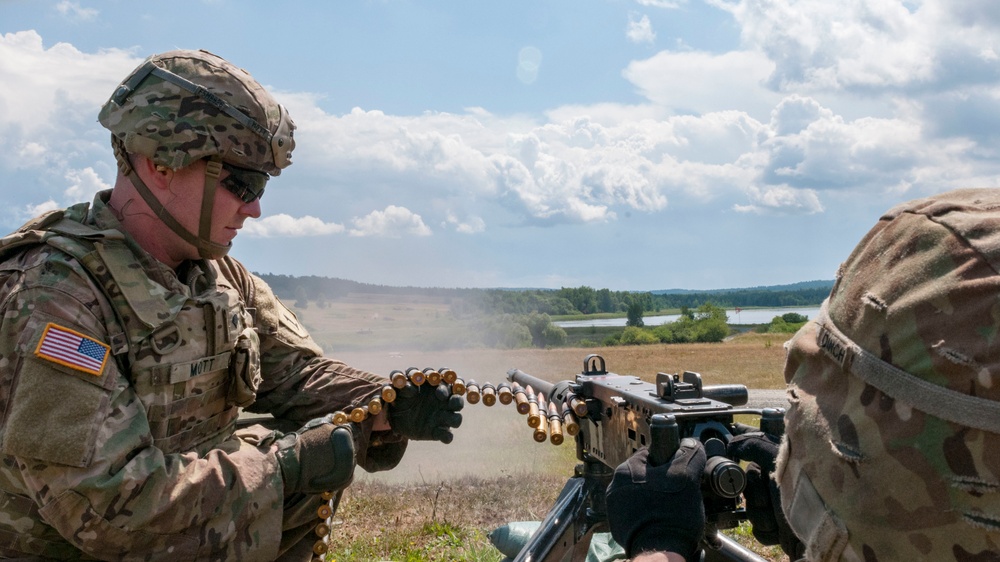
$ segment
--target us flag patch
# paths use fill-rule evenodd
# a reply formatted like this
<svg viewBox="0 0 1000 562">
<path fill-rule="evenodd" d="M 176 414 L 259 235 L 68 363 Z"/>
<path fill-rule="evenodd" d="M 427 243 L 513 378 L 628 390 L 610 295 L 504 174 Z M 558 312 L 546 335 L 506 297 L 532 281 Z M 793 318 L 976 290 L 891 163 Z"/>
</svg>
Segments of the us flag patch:
<svg viewBox="0 0 1000 562">
<path fill-rule="evenodd" d="M 62 327 L 49 322 L 35 351 L 36 356 L 68 367 L 94 375 L 100 375 L 106 362 L 110 349 L 108 345 L 70 329 Z"/>
</svg>

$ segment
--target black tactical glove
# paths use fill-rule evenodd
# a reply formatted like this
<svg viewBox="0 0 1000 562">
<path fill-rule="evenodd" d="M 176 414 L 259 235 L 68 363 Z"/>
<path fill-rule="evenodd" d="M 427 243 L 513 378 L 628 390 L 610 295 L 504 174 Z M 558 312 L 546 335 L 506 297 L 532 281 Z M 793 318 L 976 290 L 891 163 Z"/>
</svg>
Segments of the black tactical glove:
<svg viewBox="0 0 1000 562">
<path fill-rule="evenodd" d="M 277 456 L 283 478 L 286 496 L 295 493 L 320 493 L 328 491 L 339 491 L 351 483 L 356 463 L 354 431 L 347 425 L 333 425 L 330 416 L 311 420 L 298 430 L 281 438 L 277 443 L 279 449 Z"/>
<path fill-rule="evenodd" d="M 630 558 L 645 551 L 666 551 L 681 554 L 688 560 L 693 560 L 699 549 L 699 545 L 704 536 L 705 514 L 701 490 L 701 478 L 707 461 L 705 451 L 700 441 L 692 438 L 685 438 L 669 463 L 654 467 L 648 465 L 648 449 L 642 448 L 616 469 L 607 492 L 607 510 L 612 536 L 623 547 Z"/>
<path fill-rule="evenodd" d="M 780 544 L 784 552 L 793 560 L 797 560 L 804 555 L 804 546 L 791 529 L 782 511 L 778 487 L 772 476 L 781 438 L 758 431 L 734 436 L 727 448 L 728 455 L 748 463 L 746 467 L 747 482 L 744 491 L 747 515 L 752 525 L 752 531 L 755 538 L 764 545 Z"/>
<path fill-rule="evenodd" d="M 463 397 L 451 394 L 450 385 L 444 384 L 433 386 L 427 384 L 416 386 L 409 383 L 397 392 L 396 400 L 389 405 L 389 422 L 394 431 L 407 438 L 415 440 L 436 440 L 446 444 L 451 442 L 454 436 L 451 430 L 460 426 L 462 421 L 462 416 L 459 412 L 464 406 Z"/>
</svg>

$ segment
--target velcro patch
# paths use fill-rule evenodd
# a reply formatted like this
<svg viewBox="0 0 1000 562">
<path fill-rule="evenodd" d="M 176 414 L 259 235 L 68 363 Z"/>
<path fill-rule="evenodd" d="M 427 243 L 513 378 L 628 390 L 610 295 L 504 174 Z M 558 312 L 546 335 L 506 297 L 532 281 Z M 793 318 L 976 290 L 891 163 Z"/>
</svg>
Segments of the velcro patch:
<svg viewBox="0 0 1000 562">
<path fill-rule="evenodd" d="M 109 356 L 110 346 L 73 330 L 49 322 L 46 326 L 45 330 L 34 353 L 37 357 L 50 361 L 90 374 L 99 376 L 102 372 Z"/>
</svg>

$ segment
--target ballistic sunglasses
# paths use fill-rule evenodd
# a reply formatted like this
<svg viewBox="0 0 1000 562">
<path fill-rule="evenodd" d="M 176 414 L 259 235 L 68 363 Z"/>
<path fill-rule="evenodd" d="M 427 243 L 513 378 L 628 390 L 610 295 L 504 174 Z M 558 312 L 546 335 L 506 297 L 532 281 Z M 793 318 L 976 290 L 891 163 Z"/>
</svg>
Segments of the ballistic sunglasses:
<svg viewBox="0 0 1000 562">
<path fill-rule="evenodd" d="M 239 167 L 223 162 L 222 166 L 229 174 L 226 178 L 221 180 L 221 185 L 239 198 L 245 203 L 251 203 L 262 196 L 267 182 L 269 178 L 268 174 L 254 170 Z"/>
</svg>

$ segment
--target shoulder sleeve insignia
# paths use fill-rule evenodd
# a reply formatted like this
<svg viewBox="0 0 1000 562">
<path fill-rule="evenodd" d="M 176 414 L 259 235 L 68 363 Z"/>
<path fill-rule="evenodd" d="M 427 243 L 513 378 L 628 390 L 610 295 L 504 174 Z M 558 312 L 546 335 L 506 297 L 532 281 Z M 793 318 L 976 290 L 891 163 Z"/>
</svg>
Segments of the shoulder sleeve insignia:
<svg viewBox="0 0 1000 562">
<path fill-rule="evenodd" d="M 109 354 L 110 349 L 108 345 L 70 329 L 52 323 L 48 323 L 34 353 L 37 357 L 50 361 L 93 375 L 99 376 L 103 370 Z"/>
</svg>

